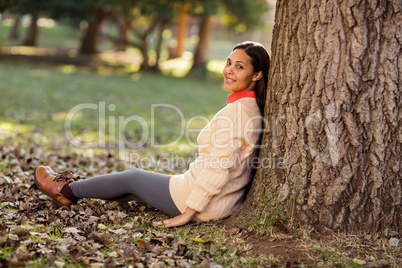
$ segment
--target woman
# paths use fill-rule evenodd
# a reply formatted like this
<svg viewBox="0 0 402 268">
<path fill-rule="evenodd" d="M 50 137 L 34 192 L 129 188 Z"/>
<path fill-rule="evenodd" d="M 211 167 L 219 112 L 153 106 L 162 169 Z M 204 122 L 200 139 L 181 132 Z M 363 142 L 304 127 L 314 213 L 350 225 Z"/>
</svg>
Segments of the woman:
<svg viewBox="0 0 402 268">
<path fill-rule="evenodd" d="M 229 216 L 235 208 L 239 206 L 244 198 L 246 187 L 251 180 L 253 168 L 251 162 L 256 156 L 261 134 L 263 109 L 265 104 L 270 56 L 264 47 L 258 43 L 247 41 L 236 45 L 228 57 L 223 72 L 225 89 L 231 92 L 227 100 L 227 105 L 216 114 L 200 133 L 197 138 L 199 155 L 184 174 L 169 176 L 139 169 L 134 169 L 122 172 L 97 176 L 89 179 L 75 181 L 72 172 L 55 173 L 50 167 L 41 166 L 36 168 L 34 174 L 35 183 L 40 190 L 52 198 L 54 204 L 58 206 L 68 206 L 82 198 L 96 198 L 112 200 L 140 200 L 174 217 L 168 220 L 153 222 L 157 226 L 173 227 L 183 225 L 193 220 L 206 221 L 212 219 L 220 219 Z"/>
</svg>

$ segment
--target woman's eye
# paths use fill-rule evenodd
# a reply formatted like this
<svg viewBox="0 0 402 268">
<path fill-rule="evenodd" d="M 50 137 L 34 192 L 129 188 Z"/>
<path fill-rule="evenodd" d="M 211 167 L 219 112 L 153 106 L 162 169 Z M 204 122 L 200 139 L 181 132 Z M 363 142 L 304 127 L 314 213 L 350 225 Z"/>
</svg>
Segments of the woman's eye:
<svg viewBox="0 0 402 268">
<path fill-rule="evenodd" d="M 240 65 L 236 66 L 240 69 L 243 69 L 243 66 Z"/>
<path fill-rule="evenodd" d="M 225 63 L 228 65 L 232 64 L 228 61 Z"/>
</svg>

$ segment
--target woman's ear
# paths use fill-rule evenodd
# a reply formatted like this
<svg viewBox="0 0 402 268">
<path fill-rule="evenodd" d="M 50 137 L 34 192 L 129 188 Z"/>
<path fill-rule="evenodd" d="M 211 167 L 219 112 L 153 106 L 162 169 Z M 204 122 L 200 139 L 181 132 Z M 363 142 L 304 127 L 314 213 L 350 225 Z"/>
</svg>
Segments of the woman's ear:
<svg viewBox="0 0 402 268">
<path fill-rule="evenodd" d="M 261 79 L 262 77 L 262 71 L 257 72 L 256 75 L 255 73 L 253 78 L 252 81 L 257 81 Z"/>
</svg>

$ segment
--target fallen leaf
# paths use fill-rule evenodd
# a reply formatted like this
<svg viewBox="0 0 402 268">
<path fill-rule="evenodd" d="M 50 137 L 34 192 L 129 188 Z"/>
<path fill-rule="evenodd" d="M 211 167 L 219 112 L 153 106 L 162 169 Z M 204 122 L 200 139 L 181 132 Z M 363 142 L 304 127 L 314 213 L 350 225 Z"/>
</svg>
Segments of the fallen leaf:
<svg viewBox="0 0 402 268">
<path fill-rule="evenodd" d="M 287 233 L 291 233 L 292 231 L 293 223 L 289 222 L 291 223 L 286 224 L 280 219 L 275 219 L 275 221 L 274 225 L 280 229 L 281 230 L 286 232 Z"/>
<path fill-rule="evenodd" d="M 215 254 L 217 248 L 216 247 L 213 241 L 208 241 L 203 243 L 204 248 L 206 251 L 212 253 L 210 254 Z"/>
<path fill-rule="evenodd" d="M 62 254 L 64 255 L 69 253 L 69 251 L 70 245 L 56 245 L 57 250 Z"/>
<path fill-rule="evenodd" d="M 134 223 L 132 222 L 128 223 L 123 226 L 125 229 L 133 229 Z"/>
<path fill-rule="evenodd" d="M 193 241 L 199 243 L 204 243 L 205 241 L 201 238 L 193 238 Z"/>
<path fill-rule="evenodd" d="M 365 265 L 366 263 L 366 261 L 355 258 L 351 261 L 353 261 L 353 263 L 360 265 Z"/>
<path fill-rule="evenodd" d="M 107 232 L 105 233 L 94 233 L 93 236 L 96 242 L 98 242 L 104 245 L 110 244 L 114 242 L 114 240 L 112 236 L 108 233 Z"/>
<path fill-rule="evenodd" d="M 4 175 L 2 176 L 5 181 L 9 184 L 12 184 L 13 182 L 13 180 L 9 177 Z"/>
<path fill-rule="evenodd" d="M 118 211 L 120 212 L 117 213 L 117 217 L 119 218 L 123 218 L 127 217 L 127 214 L 123 212 Z"/>
<path fill-rule="evenodd" d="M 92 265 L 91 264 L 89 259 L 87 258 L 86 257 L 83 261 L 83 265 L 88 266 Z"/>
<path fill-rule="evenodd" d="M 141 249 L 148 251 L 150 248 L 150 247 L 149 243 L 142 239 L 139 239 L 137 242 L 137 246 L 140 250 Z"/>
<path fill-rule="evenodd" d="M 72 227 L 66 227 L 68 228 L 65 228 L 64 227 L 63 232 L 75 234 L 83 233 L 84 232 L 76 228 Z"/>
<path fill-rule="evenodd" d="M 65 265 L 65 263 L 60 261 L 55 261 L 54 264 L 58 267 L 64 267 Z"/>
<path fill-rule="evenodd" d="M 393 247 L 398 247 L 398 245 L 400 242 L 400 240 L 394 237 L 393 237 L 389 239 L 389 245 Z"/>
<path fill-rule="evenodd" d="M 115 258 L 119 257 L 118 256 L 117 252 L 114 251 L 109 253 L 108 252 L 108 256 Z"/>
<path fill-rule="evenodd" d="M 105 230 L 109 228 L 105 225 L 100 223 L 101 224 L 98 224 L 97 228 L 101 230 Z"/>
<path fill-rule="evenodd" d="M 173 250 L 175 250 L 176 254 L 180 256 L 184 256 L 187 251 L 187 246 L 186 242 L 182 239 L 181 239 L 176 243 L 174 245 Z"/>
<path fill-rule="evenodd" d="M 83 247 L 79 246 L 76 246 L 70 250 L 69 253 L 69 258 L 75 261 L 76 261 L 82 257 L 83 253 L 87 252 L 86 251 Z"/>
<path fill-rule="evenodd" d="M 231 235 L 232 235 L 236 234 L 240 232 L 240 229 L 238 228 L 233 228 L 231 229 L 227 232 Z"/>
<path fill-rule="evenodd" d="M 157 255 L 161 255 L 163 251 L 162 252 L 162 248 L 158 245 L 156 245 L 152 250 L 151 252 Z"/>
<path fill-rule="evenodd" d="M 128 232 L 124 229 L 120 228 L 121 229 L 113 230 L 108 230 L 111 232 L 117 234 L 125 234 Z"/>
<path fill-rule="evenodd" d="M 68 245 L 68 246 L 77 244 L 77 243 L 73 238 L 69 237 L 65 238 L 62 238 L 57 240 L 57 244 L 60 245 Z"/>
<path fill-rule="evenodd" d="M 148 267 L 153 268 L 164 268 L 165 266 L 163 262 L 155 262 L 157 263 L 153 263 Z"/>
</svg>

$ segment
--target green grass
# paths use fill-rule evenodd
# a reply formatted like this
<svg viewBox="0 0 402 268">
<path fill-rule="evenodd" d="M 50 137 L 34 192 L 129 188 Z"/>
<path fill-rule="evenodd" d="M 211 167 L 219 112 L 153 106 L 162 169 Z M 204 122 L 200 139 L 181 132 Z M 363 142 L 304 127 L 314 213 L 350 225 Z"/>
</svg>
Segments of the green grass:
<svg viewBox="0 0 402 268">
<path fill-rule="evenodd" d="M 220 82 L 169 77 L 145 73 L 125 74 L 112 74 L 104 75 L 84 69 L 76 68 L 74 72 L 65 73 L 62 66 L 54 66 L 42 64 L 13 61 L 0 62 L 0 95 L 0 126 L 1 130 L 0 141 L 18 132 L 30 132 L 40 140 L 45 135 L 48 139 L 68 143 L 65 137 L 65 129 L 66 115 L 73 115 L 71 122 L 72 135 L 83 142 L 90 142 L 99 141 L 103 144 L 102 136 L 105 135 L 104 141 L 119 142 L 119 132 L 129 142 L 134 143 L 140 140 L 144 141 L 141 147 L 152 148 L 152 144 L 166 145 L 178 140 L 180 141 L 168 147 L 163 151 L 172 152 L 180 151 L 189 152 L 195 152 L 195 147 L 190 144 L 195 144 L 198 132 L 217 111 L 225 105 L 225 101 L 228 94 L 223 88 Z M 82 106 L 76 113 L 72 113 L 72 108 Z M 181 132 L 192 128 L 193 132 Z M 189 139 L 182 135 L 188 133 Z M 91 105 L 88 109 L 85 105 Z"/>
<path fill-rule="evenodd" d="M 52 47 L 77 48 L 79 44 L 81 37 L 81 32 L 75 32 L 71 27 L 67 25 L 61 24 L 62 25 L 57 25 L 52 28 L 39 27 L 38 36 L 38 46 L 48 47 Z M 20 28 L 19 40 L 9 40 L 8 37 L 12 22 L 11 20 L 6 20 L 2 23 L 0 23 L 0 45 L 14 46 L 21 45 L 24 39 L 28 27 L 22 24 Z"/>
<path fill-rule="evenodd" d="M 66 115 L 79 104 L 83 107 L 74 115 L 71 125 L 73 137 L 84 143 L 99 142 L 103 148 L 106 143 L 115 148 L 123 143 L 130 144 L 133 149 L 147 148 L 147 152 L 154 152 L 156 145 L 169 145 L 159 152 L 171 152 L 187 155 L 196 151 L 195 146 L 198 133 L 219 109 L 223 107 L 228 93 L 223 88 L 220 77 L 224 59 L 231 50 L 232 44 L 222 41 L 213 41 L 211 55 L 215 58 L 208 67 L 210 71 L 210 79 L 177 78 L 137 72 L 128 66 L 123 70 L 114 70 L 100 66 L 96 70 L 68 65 L 51 65 L 14 61 L 0 62 L 0 93 L 2 97 L 0 103 L 0 142 L 14 133 L 32 133 L 32 137 L 39 142 L 71 144 L 66 138 Z M 51 28 L 39 27 L 38 43 L 39 47 L 61 47 L 71 49 L 77 49 L 83 30 L 75 30 L 67 24 L 57 23 Z M 13 21 L 5 18 L 0 24 L 0 45 L 9 46 L 20 46 L 28 25 L 21 25 L 20 40 L 14 41 L 7 39 Z M 178 72 L 185 73 L 184 62 L 166 61 L 162 66 L 164 73 L 176 73 L 170 68 L 179 68 Z M 109 42 L 99 42 L 99 50 L 112 49 L 113 45 Z M 190 38 L 186 44 L 190 52 L 195 47 Z M 129 50 L 132 55 L 138 54 L 137 50 Z M 113 61 L 113 55 L 108 55 L 108 59 Z M 112 25 L 109 30 L 116 31 Z"/>
<path fill-rule="evenodd" d="M 225 103 L 227 93 L 223 88 L 220 78 L 206 80 L 186 78 L 177 78 L 153 74 L 133 72 L 129 67 L 126 71 L 117 71 L 99 66 L 96 71 L 87 68 L 68 65 L 50 65 L 17 61 L 1 61 L 0 66 L 0 93 L 2 97 L 0 101 L 0 140 L 4 140 L 13 134 L 21 132 L 30 133 L 40 144 L 46 135 L 46 142 L 68 143 L 65 125 L 67 113 L 79 105 L 83 107 L 74 114 L 71 122 L 72 136 L 85 143 L 94 142 L 116 146 L 126 140 L 126 144 L 141 143 L 131 146 L 137 149 L 146 148 L 153 151 L 155 144 L 166 145 L 165 152 L 186 153 L 195 152 L 196 137 L 199 131 Z M 49 47 L 78 48 L 81 32 L 73 30 L 70 26 L 60 23 L 51 28 L 39 27 L 38 46 Z M 7 19 L 0 23 L 0 45 L 12 46 L 19 45 L 25 34 L 26 26 L 21 26 L 20 41 L 8 41 L 8 33 L 13 22 Z M 223 49 L 231 52 L 227 43 L 220 43 L 215 47 L 217 59 Z M 211 68 L 212 73 L 220 73 L 219 60 Z M 101 41 L 100 50 L 111 49 L 111 45 Z"/>
</svg>

